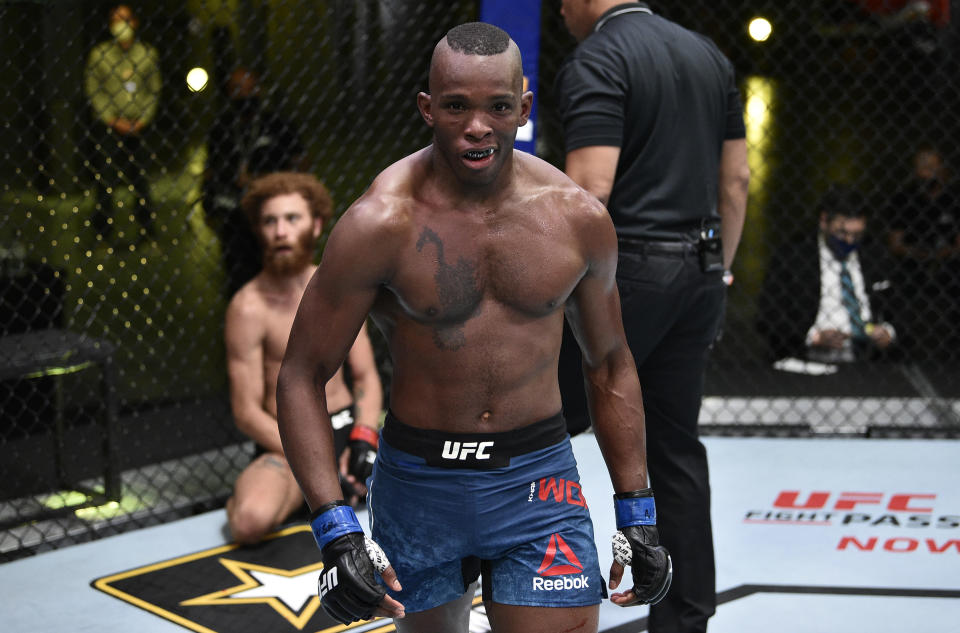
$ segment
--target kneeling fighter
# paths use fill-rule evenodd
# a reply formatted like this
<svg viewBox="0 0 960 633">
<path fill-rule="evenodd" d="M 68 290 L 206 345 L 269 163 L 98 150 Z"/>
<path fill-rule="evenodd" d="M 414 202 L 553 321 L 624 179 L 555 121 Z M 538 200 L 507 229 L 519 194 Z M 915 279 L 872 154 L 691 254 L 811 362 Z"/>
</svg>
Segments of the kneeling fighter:
<svg viewBox="0 0 960 633">
<path fill-rule="evenodd" d="M 263 270 L 234 295 L 226 312 L 225 335 L 232 412 L 238 429 L 256 443 L 256 456 L 238 477 L 226 506 L 231 536 L 241 544 L 255 544 L 303 505 L 303 498 L 283 454 L 276 418 L 276 381 L 297 306 L 308 281 L 317 267 L 313 263 L 315 247 L 325 222 L 332 220 L 332 202 L 324 186 L 312 174 L 279 172 L 254 180 L 243 200 L 243 208 L 263 247 Z M 373 351 L 366 329 L 362 329 L 350 349 L 346 362 L 353 388 L 347 386 L 342 368 L 327 382 L 326 392 L 344 489 L 347 497 L 363 495 L 362 482 L 369 476 L 376 449 L 383 394 Z"/>
<path fill-rule="evenodd" d="M 617 244 L 612 222 L 603 206 L 548 163 L 512 148 L 517 131 L 529 118 L 533 94 L 524 91 L 519 49 L 506 33 L 492 25 L 473 23 L 453 28 L 433 49 L 428 92 L 418 94 L 418 109 L 433 133 L 432 144 L 387 168 L 336 225 L 298 311 L 279 376 L 278 413 L 284 449 L 313 514 L 312 526 L 325 563 L 319 584 L 324 609 L 343 624 L 377 615 L 395 617 L 398 631 L 466 632 L 474 581 L 481 575 L 486 611 L 494 631 L 596 632 L 600 602 L 605 593 L 590 519 L 562 414 L 556 370 L 565 315 L 582 347 L 593 425 L 614 486 L 618 533 L 610 586 L 617 587 L 626 563 L 632 564 L 634 587 L 611 597 L 619 605 L 652 602 L 664 595 L 671 579 L 669 555 L 657 542 L 653 496 L 647 482 L 641 390 L 622 327 L 615 276 Z M 369 313 L 387 340 L 394 368 L 390 405 L 368 491 L 372 538 L 366 538 L 352 509 L 340 500 L 325 388 Z"/>
</svg>

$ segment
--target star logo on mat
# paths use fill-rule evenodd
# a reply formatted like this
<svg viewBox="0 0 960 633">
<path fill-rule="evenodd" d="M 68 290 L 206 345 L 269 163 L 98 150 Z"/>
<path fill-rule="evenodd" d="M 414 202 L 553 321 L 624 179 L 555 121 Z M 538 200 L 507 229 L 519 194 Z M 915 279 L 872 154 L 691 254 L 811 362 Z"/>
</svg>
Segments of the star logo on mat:
<svg viewBox="0 0 960 633">
<path fill-rule="evenodd" d="M 146 564 L 136 568 L 118 572 L 90 581 L 94 588 L 197 633 L 335 633 L 349 631 L 385 633 L 395 631 L 393 624 L 381 619 L 358 622 L 345 626 L 338 623 L 322 609 L 317 593 L 318 575 L 323 566 L 310 526 L 294 525 L 267 536 L 252 548 L 230 543 Z"/>
<path fill-rule="evenodd" d="M 298 629 L 302 629 L 321 605 L 317 592 L 318 571 L 323 567 L 322 563 L 316 563 L 293 570 L 286 570 L 222 557 L 218 561 L 241 581 L 239 585 L 219 590 L 180 602 L 184 606 L 234 605 L 263 603 L 271 607 Z"/>
</svg>

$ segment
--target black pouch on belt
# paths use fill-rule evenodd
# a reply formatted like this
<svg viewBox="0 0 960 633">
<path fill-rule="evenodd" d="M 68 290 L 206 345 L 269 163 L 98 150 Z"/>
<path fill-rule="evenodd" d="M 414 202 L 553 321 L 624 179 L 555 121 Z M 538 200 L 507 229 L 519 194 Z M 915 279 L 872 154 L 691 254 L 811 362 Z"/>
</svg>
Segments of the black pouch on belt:
<svg viewBox="0 0 960 633">
<path fill-rule="evenodd" d="M 711 218 L 702 220 L 700 230 L 698 245 L 698 250 L 701 270 L 705 273 L 712 272 L 723 272 L 723 255 L 719 227 L 719 221 Z"/>
</svg>

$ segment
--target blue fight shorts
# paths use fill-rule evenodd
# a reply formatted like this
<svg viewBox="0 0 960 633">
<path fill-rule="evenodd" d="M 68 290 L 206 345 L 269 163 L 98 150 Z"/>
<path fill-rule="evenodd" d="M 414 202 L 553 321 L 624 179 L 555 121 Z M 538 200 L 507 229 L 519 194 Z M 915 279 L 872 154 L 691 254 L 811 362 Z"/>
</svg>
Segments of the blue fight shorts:
<svg viewBox="0 0 960 633">
<path fill-rule="evenodd" d="M 578 473 L 562 414 L 510 432 L 487 434 L 453 434 L 405 426 L 388 412 L 367 496 L 372 536 L 388 556 L 404 589 L 399 592 L 386 589 L 412 613 L 430 609 L 461 597 L 471 583 L 482 573 L 483 599 L 503 604 L 544 607 L 571 607 L 597 604 L 607 595 L 599 566 L 592 524 L 579 482 Z"/>
</svg>

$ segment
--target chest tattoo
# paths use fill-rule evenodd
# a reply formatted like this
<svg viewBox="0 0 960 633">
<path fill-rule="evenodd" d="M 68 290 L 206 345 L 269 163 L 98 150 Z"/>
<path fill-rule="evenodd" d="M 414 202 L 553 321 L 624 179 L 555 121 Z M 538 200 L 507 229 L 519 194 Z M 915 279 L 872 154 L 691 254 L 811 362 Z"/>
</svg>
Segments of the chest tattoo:
<svg viewBox="0 0 960 633">
<path fill-rule="evenodd" d="M 478 284 L 476 265 L 460 256 L 455 263 L 447 263 L 444 254 L 444 244 L 439 235 L 429 228 L 424 228 L 416 245 L 417 251 L 422 252 L 431 243 L 436 250 L 437 268 L 434 277 L 437 296 L 441 310 L 441 316 L 457 322 L 455 325 L 434 324 L 434 341 L 438 348 L 456 350 L 466 344 L 462 325 L 464 320 L 469 316 L 480 302 L 482 292 Z"/>
</svg>

